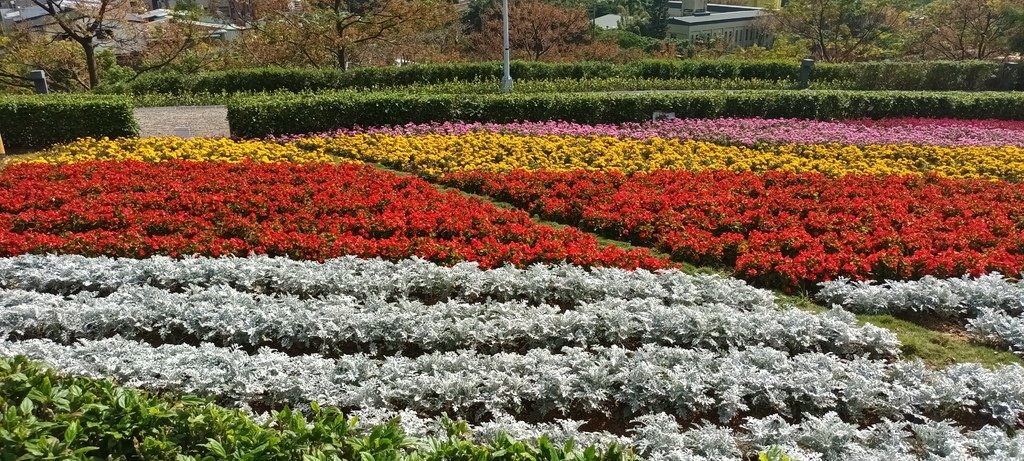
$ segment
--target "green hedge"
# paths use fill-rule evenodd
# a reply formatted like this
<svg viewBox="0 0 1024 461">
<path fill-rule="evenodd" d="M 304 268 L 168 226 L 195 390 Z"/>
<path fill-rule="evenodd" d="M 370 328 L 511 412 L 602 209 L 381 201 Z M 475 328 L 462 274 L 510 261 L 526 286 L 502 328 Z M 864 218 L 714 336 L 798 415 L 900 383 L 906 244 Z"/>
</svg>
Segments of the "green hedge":
<svg viewBox="0 0 1024 461">
<path fill-rule="evenodd" d="M 930 61 L 926 62 L 867 62 L 844 64 L 824 64 L 816 66 L 812 80 L 833 80 L 849 82 L 850 88 L 861 90 L 914 90 L 937 91 L 966 91 L 1007 90 L 1004 86 L 1008 80 L 1010 89 L 1024 90 L 1024 65 L 1018 65 L 1016 70 L 1009 71 L 1000 63 L 985 61 Z"/>
<path fill-rule="evenodd" d="M 43 147 L 84 137 L 125 137 L 138 135 L 138 126 L 134 117 L 133 106 L 130 100 L 124 97 L 68 95 L 47 95 L 43 96 L 0 96 L 0 133 L 6 146 L 13 149 L 34 148 Z"/>
<path fill-rule="evenodd" d="M 422 95 L 397 93 L 335 94 L 254 97 L 237 99 L 228 105 L 228 117 L 233 135 L 244 137 L 321 132 L 345 127 L 450 121 L 501 122 L 559 120 L 587 123 L 614 123 L 649 120 L 656 110 L 675 112 L 677 117 L 754 117 L 822 119 L 875 118 L 900 116 L 923 117 L 1024 119 L 1024 93 L 880 92 L 810 90 L 806 91 L 706 91 L 634 94 L 594 93 L 577 94 L 483 95 Z"/>
<path fill-rule="evenodd" d="M 398 67 L 359 68 L 347 71 L 333 69 L 259 68 L 197 74 L 146 74 L 128 84 L 106 88 L 108 92 L 139 94 L 162 93 L 174 94 L 336 90 L 341 89 L 379 89 L 450 82 L 497 82 L 502 74 L 500 62 L 465 63 L 417 65 Z M 697 78 L 774 80 L 795 82 L 798 78 L 800 64 L 796 61 L 730 60 L 648 60 L 621 65 L 593 62 L 569 63 L 512 62 L 512 77 L 518 81 L 619 78 L 656 79 L 690 79 Z M 819 82 L 843 81 L 849 89 L 867 90 L 874 89 L 952 91 L 1003 90 L 1004 72 L 1002 64 L 984 61 L 951 62 L 943 61 L 921 62 L 873 62 L 817 65 L 811 81 Z M 1018 69 L 1011 78 L 1016 88 L 1024 90 L 1024 69 Z"/>
<path fill-rule="evenodd" d="M 470 441 L 463 423 L 450 423 L 449 434 L 426 440 L 408 438 L 395 421 L 368 430 L 357 428 L 355 422 L 334 408 L 320 408 L 313 404 L 309 415 L 285 410 L 271 412 L 267 422 L 256 422 L 244 411 L 222 408 L 202 398 L 159 396 L 117 386 L 108 381 L 62 376 L 24 359 L 0 357 L 0 459 L 7 460 L 240 460 L 291 461 L 295 460 L 550 461 L 573 459 L 580 461 L 628 461 L 634 459 L 631 452 L 614 445 L 603 449 L 556 445 L 542 437 L 534 442 L 521 442 L 502 436 L 487 444 Z"/>
</svg>

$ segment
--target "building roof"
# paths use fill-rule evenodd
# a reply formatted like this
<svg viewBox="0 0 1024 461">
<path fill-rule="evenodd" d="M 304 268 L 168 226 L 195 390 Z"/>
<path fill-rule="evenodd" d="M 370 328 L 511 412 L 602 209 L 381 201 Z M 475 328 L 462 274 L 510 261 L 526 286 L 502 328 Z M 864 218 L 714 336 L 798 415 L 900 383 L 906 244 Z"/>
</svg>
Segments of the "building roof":
<svg viewBox="0 0 1024 461">
<path fill-rule="evenodd" d="M 31 20 L 46 16 L 48 14 L 45 9 L 37 6 L 29 6 L 31 7 L 26 7 L 10 9 L 0 9 L 0 16 L 4 19 L 16 22 Z"/>
<path fill-rule="evenodd" d="M 724 12 L 756 9 L 760 9 L 762 8 L 746 5 L 731 5 L 725 4 L 707 3 L 706 7 L 709 12 Z M 668 7 L 676 9 L 682 9 L 682 1 L 678 0 L 669 0 Z"/>
<path fill-rule="evenodd" d="M 174 13 L 168 9 L 155 9 L 136 15 L 135 15 L 138 19 L 145 20 L 151 20 L 168 17 Z"/>
<path fill-rule="evenodd" d="M 617 29 L 621 16 L 617 14 L 608 14 L 598 17 L 593 20 L 594 25 L 602 29 Z"/>
</svg>

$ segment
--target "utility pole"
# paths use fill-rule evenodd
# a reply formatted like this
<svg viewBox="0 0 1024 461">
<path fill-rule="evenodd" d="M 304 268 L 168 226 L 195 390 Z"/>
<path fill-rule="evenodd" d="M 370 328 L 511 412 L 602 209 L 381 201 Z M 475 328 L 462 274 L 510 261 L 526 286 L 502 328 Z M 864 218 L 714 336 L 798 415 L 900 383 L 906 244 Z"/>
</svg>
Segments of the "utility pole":
<svg viewBox="0 0 1024 461">
<path fill-rule="evenodd" d="M 510 72 L 510 49 L 508 0 L 502 0 L 503 13 L 503 67 L 502 90 L 505 94 L 511 92 L 513 84 Z"/>
</svg>

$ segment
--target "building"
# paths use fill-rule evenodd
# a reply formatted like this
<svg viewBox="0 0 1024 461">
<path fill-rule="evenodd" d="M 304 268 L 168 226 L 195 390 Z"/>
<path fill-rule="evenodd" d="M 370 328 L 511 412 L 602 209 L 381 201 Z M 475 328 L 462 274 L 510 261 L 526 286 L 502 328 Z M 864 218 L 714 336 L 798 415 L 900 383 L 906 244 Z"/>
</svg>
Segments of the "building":
<svg viewBox="0 0 1024 461">
<path fill-rule="evenodd" d="M 667 34 L 669 38 L 688 40 L 692 43 L 714 39 L 725 40 L 729 46 L 741 46 L 766 45 L 767 38 L 755 26 L 756 20 L 766 14 L 766 10 L 762 8 L 736 5 L 711 4 L 704 0 L 669 1 L 669 16 Z"/>
<path fill-rule="evenodd" d="M 621 16 L 617 14 L 608 14 L 595 18 L 593 21 L 594 26 L 600 29 L 608 30 L 615 29 L 619 29 L 619 24 L 621 20 Z"/>
<path fill-rule="evenodd" d="M 728 3 L 768 9 L 777 9 L 781 8 L 787 4 L 789 0 L 735 0 Z"/>
<path fill-rule="evenodd" d="M 182 23 L 186 23 L 206 32 L 207 38 L 227 41 L 231 41 L 240 37 L 242 33 L 246 31 L 247 27 L 233 24 L 229 22 L 207 17 L 199 20 L 183 19 L 179 17 L 178 21 Z M 130 15 L 129 20 L 133 22 L 145 24 L 159 24 L 166 23 L 174 18 L 176 13 L 172 10 L 162 8 L 135 15 Z"/>
</svg>

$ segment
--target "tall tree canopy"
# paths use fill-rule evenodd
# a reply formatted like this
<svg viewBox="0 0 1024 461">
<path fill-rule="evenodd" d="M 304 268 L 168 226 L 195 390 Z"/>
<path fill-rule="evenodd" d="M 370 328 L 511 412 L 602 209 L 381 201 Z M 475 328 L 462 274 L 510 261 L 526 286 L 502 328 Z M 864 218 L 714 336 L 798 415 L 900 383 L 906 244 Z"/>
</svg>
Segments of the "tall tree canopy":
<svg viewBox="0 0 1024 461">
<path fill-rule="evenodd" d="M 907 3 L 894 0 L 791 0 L 788 5 L 772 16 L 772 30 L 783 40 L 798 40 L 806 42 L 813 56 L 817 59 L 830 62 L 859 60 L 872 57 L 884 46 L 883 42 L 895 35 L 905 20 Z"/>
</svg>

